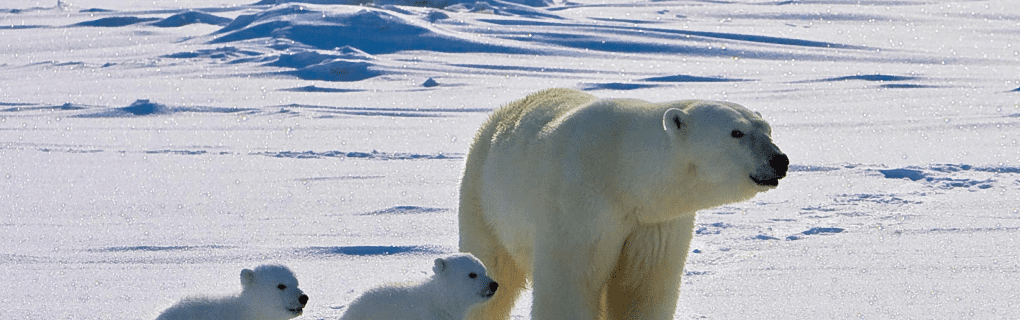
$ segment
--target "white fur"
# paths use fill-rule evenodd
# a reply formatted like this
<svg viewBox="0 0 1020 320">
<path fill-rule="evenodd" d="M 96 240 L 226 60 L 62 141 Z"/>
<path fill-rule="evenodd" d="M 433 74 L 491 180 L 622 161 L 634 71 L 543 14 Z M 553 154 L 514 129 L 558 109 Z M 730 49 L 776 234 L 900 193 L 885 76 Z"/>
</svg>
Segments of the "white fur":
<svg viewBox="0 0 1020 320">
<path fill-rule="evenodd" d="M 682 270 L 693 233 L 695 211 L 743 200 L 770 189 L 785 175 L 788 160 L 771 141 L 769 125 L 758 114 L 732 103 L 690 100 L 656 104 L 634 99 L 600 99 L 577 90 L 553 89 L 539 92 L 499 109 L 482 125 L 469 152 L 461 188 L 460 221 L 460 250 L 478 256 L 502 287 L 493 299 L 470 312 L 469 319 L 506 319 L 518 295 L 530 277 L 534 291 L 532 319 L 671 319 L 675 310 Z"/>
<path fill-rule="evenodd" d="M 287 267 L 276 265 L 262 265 L 253 270 L 247 269 L 242 270 L 240 278 L 243 289 L 239 295 L 224 297 L 193 297 L 184 299 L 166 310 L 156 320 L 281 320 L 290 319 L 301 315 L 308 298 L 298 287 L 298 282 L 291 271 Z"/>
<path fill-rule="evenodd" d="M 479 260 L 469 254 L 459 254 L 435 260 L 434 274 L 429 280 L 419 284 L 398 286 L 387 286 L 371 289 L 351 303 L 341 320 L 437 320 L 442 319 L 461 320 L 472 305 L 485 301 L 491 297 L 496 290 L 497 285 L 486 274 L 486 269 Z"/>
</svg>

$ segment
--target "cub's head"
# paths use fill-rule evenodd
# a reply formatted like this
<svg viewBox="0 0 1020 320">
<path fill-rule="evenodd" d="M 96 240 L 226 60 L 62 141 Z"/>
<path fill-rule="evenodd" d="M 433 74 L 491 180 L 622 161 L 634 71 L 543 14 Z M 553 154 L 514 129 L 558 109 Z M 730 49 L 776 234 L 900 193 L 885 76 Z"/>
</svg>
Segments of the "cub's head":
<svg viewBox="0 0 1020 320">
<path fill-rule="evenodd" d="M 487 276 L 485 267 L 477 258 L 470 254 L 462 253 L 441 258 L 437 258 L 433 269 L 435 273 L 434 280 L 442 283 L 447 295 L 450 295 L 453 299 L 462 303 L 466 302 L 468 305 L 485 301 L 494 296 L 499 284 Z"/>
<path fill-rule="evenodd" d="M 737 201 L 747 199 L 757 193 L 777 187 L 780 179 L 784 178 L 788 169 L 789 159 L 771 140 L 771 128 L 759 113 L 751 111 L 739 105 L 725 102 L 697 101 L 688 101 L 678 107 L 666 110 L 663 115 L 663 128 L 676 142 L 688 161 L 686 170 L 708 186 L 725 189 L 714 191 L 715 195 L 722 192 L 738 199 L 723 199 L 724 202 Z"/>
<path fill-rule="evenodd" d="M 259 315 L 261 319 L 270 319 L 281 320 L 294 318 L 302 314 L 309 298 L 298 287 L 298 282 L 294 275 L 287 267 L 279 265 L 262 265 L 253 270 L 245 269 L 241 271 L 240 278 L 243 288 L 242 297 L 249 305 L 250 310 Z"/>
</svg>

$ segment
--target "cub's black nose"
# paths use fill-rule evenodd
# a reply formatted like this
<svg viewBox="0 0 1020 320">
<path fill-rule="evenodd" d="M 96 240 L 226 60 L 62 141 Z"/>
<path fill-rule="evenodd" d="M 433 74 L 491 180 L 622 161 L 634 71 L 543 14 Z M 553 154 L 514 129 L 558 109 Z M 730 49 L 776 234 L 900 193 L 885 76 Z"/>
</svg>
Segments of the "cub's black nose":
<svg viewBox="0 0 1020 320">
<path fill-rule="evenodd" d="M 784 178 L 788 170 L 789 162 L 787 155 L 783 154 L 778 154 L 769 159 L 769 164 L 773 169 L 778 178 Z"/>
<path fill-rule="evenodd" d="M 307 295 L 303 295 L 299 297 L 299 303 L 303 305 L 302 306 L 306 305 L 309 298 Z"/>
<path fill-rule="evenodd" d="M 489 286 L 490 290 L 494 292 L 496 291 L 498 287 L 498 283 L 494 281 L 495 282 L 491 282 Z"/>
</svg>

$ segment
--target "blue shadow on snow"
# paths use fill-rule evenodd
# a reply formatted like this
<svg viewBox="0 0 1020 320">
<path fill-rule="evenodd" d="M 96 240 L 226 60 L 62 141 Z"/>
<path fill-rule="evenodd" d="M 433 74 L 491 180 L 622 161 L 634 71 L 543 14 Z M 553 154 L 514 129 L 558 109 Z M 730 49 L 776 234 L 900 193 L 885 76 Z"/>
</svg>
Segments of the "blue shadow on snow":
<svg viewBox="0 0 1020 320">
<path fill-rule="evenodd" d="M 146 22 L 160 20 L 159 18 L 140 18 L 127 16 L 129 17 L 111 17 L 77 23 L 70 26 L 75 27 L 119 27 L 131 25 Z"/>
<path fill-rule="evenodd" d="M 447 253 L 447 250 L 443 250 L 439 247 L 433 246 L 341 246 L 337 247 L 312 247 L 300 250 L 306 253 L 318 255 L 338 255 L 361 256 L 375 256 L 386 255 L 409 254 L 440 254 Z"/>
<path fill-rule="evenodd" d="M 179 27 L 190 24 L 201 23 L 213 25 L 226 26 L 233 20 L 231 19 L 194 11 L 187 11 L 182 13 L 176 14 L 151 24 L 153 26 L 166 28 L 169 27 Z"/>
</svg>

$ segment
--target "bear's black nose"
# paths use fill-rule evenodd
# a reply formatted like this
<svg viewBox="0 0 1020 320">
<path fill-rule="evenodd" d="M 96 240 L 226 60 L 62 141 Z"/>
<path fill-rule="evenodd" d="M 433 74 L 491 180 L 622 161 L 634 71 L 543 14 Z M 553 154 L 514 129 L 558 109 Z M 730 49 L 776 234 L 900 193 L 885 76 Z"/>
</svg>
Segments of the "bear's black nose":
<svg viewBox="0 0 1020 320">
<path fill-rule="evenodd" d="M 786 154 L 779 154 L 774 156 L 769 160 L 769 164 L 773 169 L 778 178 L 782 178 L 786 175 L 788 168 L 789 164 L 789 160 Z"/>
<path fill-rule="evenodd" d="M 494 281 L 492 282 L 491 282 L 489 286 L 490 290 L 494 292 L 496 291 L 498 287 L 498 283 Z"/>
<path fill-rule="evenodd" d="M 309 298 L 307 295 L 303 295 L 299 297 L 299 303 L 303 305 L 302 306 L 306 305 Z"/>
</svg>

